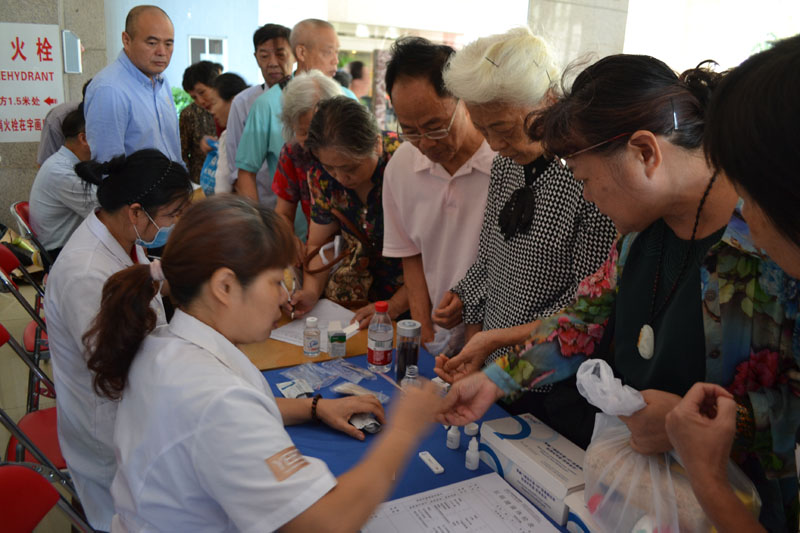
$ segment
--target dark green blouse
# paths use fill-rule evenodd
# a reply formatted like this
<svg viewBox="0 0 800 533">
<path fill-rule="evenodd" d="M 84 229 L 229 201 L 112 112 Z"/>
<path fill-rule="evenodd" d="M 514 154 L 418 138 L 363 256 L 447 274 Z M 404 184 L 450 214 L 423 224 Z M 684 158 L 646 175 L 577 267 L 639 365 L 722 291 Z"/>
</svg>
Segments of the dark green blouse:
<svg viewBox="0 0 800 533">
<path fill-rule="evenodd" d="M 694 383 L 705 380 L 705 345 L 702 308 L 700 265 L 711 246 L 721 239 L 725 226 L 706 238 L 693 242 L 679 239 L 663 219 L 659 219 L 643 232 L 633 243 L 620 284 L 616 306 L 615 345 L 615 361 L 617 373 L 626 383 L 640 390 L 657 389 L 683 396 Z M 654 281 L 659 263 L 659 255 L 662 255 L 661 276 L 656 292 L 655 311 L 661 307 L 679 276 L 684 259 L 688 252 L 689 262 L 669 302 L 659 312 L 654 321 L 650 322 L 650 312 Z M 653 357 L 648 361 L 639 354 L 637 343 L 641 327 L 649 322 L 655 333 L 655 348 Z M 663 256 L 660 250 L 663 242 Z"/>
</svg>

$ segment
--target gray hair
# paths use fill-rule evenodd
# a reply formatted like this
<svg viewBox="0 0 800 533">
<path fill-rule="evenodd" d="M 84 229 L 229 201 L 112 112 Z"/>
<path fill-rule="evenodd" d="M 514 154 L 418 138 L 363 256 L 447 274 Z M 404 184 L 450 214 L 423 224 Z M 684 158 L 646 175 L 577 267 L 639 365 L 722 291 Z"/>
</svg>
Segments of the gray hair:
<svg viewBox="0 0 800 533">
<path fill-rule="evenodd" d="M 302 115 L 314 109 L 319 101 L 337 96 L 342 94 L 341 85 L 318 70 L 313 69 L 307 72 L 299 73 L 287 84 L 282 93 L 282 111 L 280 117 L 282 124 L 282 131 L 285 143 L 292 142 L 295 135 L 295 126 Z"/>
<path fill-rule="evenodd" d="M 551 91 L 558 90 L 560 74 L 554 55 L 545 40 L 535 35 L 525 26 L 507 32 L 478 39 L 453 55 L 446 66 L 443 76 L 446 87 L 453 95 L 469 104 L 485 104 L 491 102 L 499 102 L 527 106 L 535 106 Z"/>
</svg>

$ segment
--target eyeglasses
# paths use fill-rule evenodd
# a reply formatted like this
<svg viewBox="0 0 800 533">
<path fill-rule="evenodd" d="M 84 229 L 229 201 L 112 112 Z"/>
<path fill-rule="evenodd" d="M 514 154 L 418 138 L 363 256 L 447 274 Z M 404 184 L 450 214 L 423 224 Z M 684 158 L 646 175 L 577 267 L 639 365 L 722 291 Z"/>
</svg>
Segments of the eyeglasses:
<svg viewBox="0 0 800 533">
<path fill-rule="evenodd" d="M 631 135 L 633 133 L 623 133 L 585 148 L 581 149 L 566 156 L 562 157 L 553 154 L 556 162 L 565 170 L 570 170 L 568 165 L 567 160 L 605 145 L 621 138 Z"/>
<path fill-rule="evenodd" d="M 411 142 L 415 142 L 425 138 L 432 140 L 442 139 L 448 136 L 453 124 L 460 99 L 456 99 L 456 104 L 448 125 L 445 129 L 441 129 L 419 134 L 410 134 L 398 132 L 398 135 L 401 140 Z"/>
</svg>

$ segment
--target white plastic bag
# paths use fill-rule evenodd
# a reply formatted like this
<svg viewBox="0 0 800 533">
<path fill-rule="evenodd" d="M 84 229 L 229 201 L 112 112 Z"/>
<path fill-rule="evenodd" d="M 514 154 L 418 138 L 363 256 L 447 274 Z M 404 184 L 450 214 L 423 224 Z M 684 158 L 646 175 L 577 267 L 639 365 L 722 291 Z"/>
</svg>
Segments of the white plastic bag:
<svg viewBox="0 0 800 533">
<path fill-rule="evenodd" d="M 577 386 L 580 393 L 606 414 L 597 414 L 591 443 L 586 451 L 584 462 L 585 487 L 584 492 L 586 504 L 596 523 L 604 532 L 649 532 L 711 531 L 712 527 L 695 497 L 688 478 L 675 452 L 652 455 L 641 455 L 630 448 L 630 430 L 617 416 L 629 416 L 647 405 L 639 392 L 615 379 L 609 366 L 602 360 L 588 360 L 582 364 L 577 373 Z M 734 463 L 728 462 L 728 475 L 735 492 L 757 516 L 762 504 L 752 483 Z"/>
</svg>

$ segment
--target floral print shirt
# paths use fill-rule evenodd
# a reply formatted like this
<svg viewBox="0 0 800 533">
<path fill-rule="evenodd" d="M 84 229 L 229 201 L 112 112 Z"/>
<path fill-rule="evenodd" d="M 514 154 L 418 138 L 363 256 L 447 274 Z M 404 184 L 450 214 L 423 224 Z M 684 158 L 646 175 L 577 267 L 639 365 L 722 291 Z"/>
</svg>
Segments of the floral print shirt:
<svg viewBox="0 0 800 533">
<path fill-rule="evenodd" d="M 341 185 L 316 162 L 308 171 L 308 184 L 312 199 L 311 210 L 311 218 L 313 222 L 323 225 L 339 222 L 330 210 L 336 209 L 363 231 L 374 250 L 381 251 L 383 246 L 384 227 L 382 201 L 382 190 L 384 170 L 391 156 L 400 144 L 396 133 L 386 131 L 382 133 L 384 150 L 372 177 L 373 188 L 369 191 L 366 203 L 362 202 L 354 191 Z M 387 299 L 403 285 L 402 260 L 397 258 L 386 258 L 381 255 L 380 260 L 370 266 L 373 282 L 370 292 L 370 301 Z M 350 233 L 349 229 L 342 224 L 341 231 Z"/>
<path fill-rule="evenodd" d="M 797 475 L 794 455 L 797 431 L 800 425 L 800 286 L 771 260 L 761 255 L 752 244 L 748 228 L 737 209 L 730 221 L 721 240 L 710 249 L 700 269 L 703 324 L 705 335 L 705 380 L 726 387 L 746 411 L 744 426 L 737 417 L 737 436 L 733 457 L 741 464 L 754 458 L 767 479 L 769 499 L 763 503 L 785 512 L 789 527 L 797 531 Z M 555 315 L 544 319 L 525 342 L 499 359 L 484 372 L 511 397 L 535 386 L 559 381 L 574 375 L 579 365 L 594 354 L 608 322 L 631 246 L 639 234 L 635 233 L 619 238 L 602 267 L 580 283 L 575 302 Z"/>
<path fill-rule="evenodd" d="M 299 202 L 307 220 L 310 221 L 311 205 L 311 199 L 308 182 L 308 174 L 315 167 L 313 158 L 303 147 L 296 143 L 286 143 L 281 150 L 271 188 L 277 196 L 289 202 L 297 204 Z"/>
</svg>

